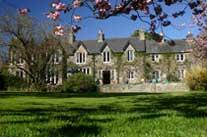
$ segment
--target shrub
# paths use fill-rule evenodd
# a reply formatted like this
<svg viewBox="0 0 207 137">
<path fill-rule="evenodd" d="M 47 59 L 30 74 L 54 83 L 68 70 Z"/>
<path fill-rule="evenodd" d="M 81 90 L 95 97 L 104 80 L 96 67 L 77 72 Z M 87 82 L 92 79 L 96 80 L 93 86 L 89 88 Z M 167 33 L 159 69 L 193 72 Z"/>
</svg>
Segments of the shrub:
<svg viewBox="0 0 207 137">
<path fill-rule="evenodd" d="M 0 82 L 1 80 L 0 85 L 0 90 L 7 90 L 8 88 L 17 89 L 26 88 L 28 86 L 26 82 L 22 79 L 16 76 L 6 73 L 4 73 L 0 72 Z"/>
<path fill-rule="evenodd" d="M 206 92 L 207 88 L 207 68 L 204 68 L 200 66 L 196 66 L 194 67 L 188 71 L 187 71 L 185 79 L 186 79 L 186 82 L 190 89 L 193 90 L 205 90 Z"/>
<path fill-rule="evenodd" d="M 65 92 L 92 92 L 97 91 L 97 86 L 93 79 L 93 77 L 89 75 L 86 75 L 82 73 L 77 73 L 69 77 L 67 81 L 65 82 L 64 82 L 62 91 Z"/>
</svg>

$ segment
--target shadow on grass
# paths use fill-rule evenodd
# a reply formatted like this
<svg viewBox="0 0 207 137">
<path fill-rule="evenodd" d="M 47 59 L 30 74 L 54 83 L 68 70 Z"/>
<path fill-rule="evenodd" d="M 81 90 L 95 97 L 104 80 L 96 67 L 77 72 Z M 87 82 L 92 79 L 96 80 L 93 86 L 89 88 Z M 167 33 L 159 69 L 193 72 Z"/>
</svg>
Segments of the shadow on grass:
<svg viewBox="0 0 207 137">
<path fill-rule="evenodd" d="M 96 125 L 75 125 L 67 124 L 59 128 L 50 130 L 48 136 L 51 137 L 75 137 L 92 136 L 97 136 L 99 133 L 101 129 L 101 128 Z"/>
<path fill-rule="evenodd" d="M 145 102 L 149 103 L 146 105 L 140 104 L 140 100 L 138 98 L 132 101 L 135 105 L 135 107 L 134 108 L 130 110 L 130 112 L 134 112 L 141 113 L 139 112 L 148 113 L 158 113 L 157 117 L 160 117 L 159 113 L 163 112 L 164 111 L 168 111 L 172 112 L 173 111 L 177 112 L 177 115 L 181 115 L 185 117 L 191 117 L 189 118 L 196 117 L 207 117 L 207 94 L 205 93 L 198 94 L 194 93 L 196 94 L 192 94 L 180 96 L 172 96 L 168 95 L 162 96 L 153 96 L 150 98 L 143 99 L 143 102 L 147 101 Z M 155 115 L 152 117 L 154 118 L 157 116 Z"/>
<path fill-rule="evenodd" d="M 113 97 L 122 97 L 133 96 L 154 94 L 158 95 L 159 94 L 164 94 L 162 93 L 126 93 L 128 94 L 124 93 L 102 93 L 98 92 L 97 94 L 97 92 L 85 93 L 70 93 L 54 92 L 0 92 L 0 98 L 17 97 L 25 96 L 40 97 L 57 98 L 70 98 L 74 97 L 83 98 L 81 97 L 86 98 L 84 97 L 91 98 L 96 98 Z"/>
<path fill-rule="evenodd" d="M 41 126 L 41 124 L 50 122 L 52 120 L 56 120 L 61 121 L 66 123 L 58 127 L 53 127 L 47 131 L 50 137 L 54 137 L 58 136 L 62 137 L 71 136 L 77 137 L 84 136 L 96 136 L 103 130 L 99 123 L 106 123 L 114 121 L 116 119 L 104 117 L 107 114 L 119 117 L 119 114 L 133 114 L 133 116 L 126 117 L 128 121 L 147 119 L 154 119 L 162 117 L 170 116 L 172 112 L 176 112 L 176 114 L 187 118 L 200 118 L 207 117 L 207 93 L 190 93 L 182 95 L 160 94 L 144 94 L 146 93 L 138 94 L 87 94 L 77 95 L 53 93 L 49 94 L 50 93 L 43 94 L 35 93 L 18 93 L 17 95 L 2 93 L 2 97 L 21 96 L 50 97 L 48 98 L 61 98 L 80 97 L 98 98 L 105 97 L 106 101 L 108 97 L 114 97 L 115 101 L 110 102 L 106 102 L 106 104 L 92 104 L 88 106 L 84 106 L 84 104 L 77 106 L 70 106 L 64 105 L 60 103 L 55 107 L 50 104 L 45 103 L 41 104 L 42 103 L 27 104 L 30 105 L 39 105 L 34 108 L 27 108 L 20 110 L 0 110 L 0 116 L 10 116 L 14 115 L 16 117 L 20 116 L 31 117 L 35 117 L 34 119 L 24 120 L 11 120 L 0 122 L 0 124 L 24 124 L 30 123 L 37 124 L 37 123 Z M 37 130 L 43 131 L 47 130 L 41 127 Z M 98 115 L 102 115 L 102 117 L 95 117 Z M 93 117 L 90 116 L 93 115 Z"/>
<path fill-rule="evenodd" d="M 88 115 L 83 114 L 79 113 L 71 115 L 69 110 L 68 113 L 62 112 L 56 113 L 52 111 L 54 110 L 46 111 L 39 111 L 35 109 L 34 110 L 30 110 L 25 110 L 20 111 L 16 112 L 6 111 L 3 113 L 7 113 L 7 115 L 14 114 L 15 119 L 7 119 L 3 121 L 0 121 L 0 125 L 5 126 L 19 125 L 19 126 L 27 124 L 29 124 L 32 131 L 36 132 L 37 131 L 41 133 L 40 136 L 57 137 L 73 137 L 92 136 L 97 136 L 102 129 L 98 124 L 113 121 L 113 119 L 107 118 L 100 118 L 102 119 L 94 118 L 89 118 Z M 1 115 L 3 114 L 2 110 L 0 114 Z M 59 122 L 64 124 L 58 124 Z M 32 129 L 31 127 L 33 124 Z M 27 113 L 27 115 L 24 114 Z M 41 126 L 43 124 L 45 125 Z M 47 125 L 46 127 L 45 124 Z"/>
</svg>

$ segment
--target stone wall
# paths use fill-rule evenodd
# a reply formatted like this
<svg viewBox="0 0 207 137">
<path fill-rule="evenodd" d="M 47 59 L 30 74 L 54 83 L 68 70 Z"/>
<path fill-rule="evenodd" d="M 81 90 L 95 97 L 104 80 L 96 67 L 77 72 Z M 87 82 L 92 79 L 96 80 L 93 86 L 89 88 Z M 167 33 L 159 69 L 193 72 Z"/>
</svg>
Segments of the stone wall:
<svg viewBox="0 0 207 137">
<path fill-rule="evenodd" d="M 144 92 L 154 93 L 167 92 L 177 92 L 190 91 L 186 84 L 184 83 L 165 83 L 167 84 L 161 83 L 155 83 L 157 84 L 151 83 L 146 83 L 142 84 L 119 84 L 105 85 L 100 87 L 100 92 L 107 93 L 123 93 Z"/>
</svg>

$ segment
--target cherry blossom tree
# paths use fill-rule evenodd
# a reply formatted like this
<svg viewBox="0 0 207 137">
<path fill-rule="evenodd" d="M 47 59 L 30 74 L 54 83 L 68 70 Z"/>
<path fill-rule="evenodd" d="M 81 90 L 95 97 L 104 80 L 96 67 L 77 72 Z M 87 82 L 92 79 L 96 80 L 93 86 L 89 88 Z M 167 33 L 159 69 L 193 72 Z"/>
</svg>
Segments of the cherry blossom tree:
<svg viewBox="0 0 207 137">
<path fill-rule="evenodd" d="M 59 0 L 56 0 L 51 3 L 51 7 L 50 12 L 46 14 L 48 18 L 52 20 L 57 21 L 61 18 L 61 14 L 68 14 L 72 17 L 70 23 L 73 32 L 78 32 L 81 28 L 78 23 L 89 18 L 99 19 L 100 20 L 104 20 L 110 18 L 114 16 L 124 16 L 134 21 L 147 23 L 148 27 L 147 33 L 151 33 L 153 39 L 157 41 L 161 41 L 164 37 L 157 33 L 157 29 L 163 30 L 164 28 L 169 26 L 173 24 L 172 19 L 177 18 L 184 15 L 187 12 L 185 11 L 190 9 L 194 15 L 200 15 L 204 13 L 205 9 L 206 1 L 200 0 L 142 0 L 73 0 L 68 3 L 65 3 Z M 58 24 L 54 30 L 55 34 L 60 36 L 64 35 L 64 27 Z M 89 15 L 78 15 L 77 11 L 83 9 L 83 7 L 88 9 L 90 11 Z M 175 8 L 173 14 L 166 10 L 166 7 L 172 7 L 176 5 L 181 5 L 181 8 L 176 9 Z M 26 11 L 26 9 L 23 10 Z"/>
<path fill-rule="evenodd" d="M 193 10 L 193 20 L 194 24 L 195 24 L 199 27 L 200 33 L 199 32 L 198 36 L 194 37 L 188 37 L 188 39 L 191 43 L 191 44 L 195 45 L 194 52 L 195 53 L 194 55 L 198 58 L 202 60 L 204 59 L 205 61 L 207 58 L 207 15 L 206 17 L 207 13 L 207 5 L 205 0 L 205 3 L 203 2 Z"/>
</svg>

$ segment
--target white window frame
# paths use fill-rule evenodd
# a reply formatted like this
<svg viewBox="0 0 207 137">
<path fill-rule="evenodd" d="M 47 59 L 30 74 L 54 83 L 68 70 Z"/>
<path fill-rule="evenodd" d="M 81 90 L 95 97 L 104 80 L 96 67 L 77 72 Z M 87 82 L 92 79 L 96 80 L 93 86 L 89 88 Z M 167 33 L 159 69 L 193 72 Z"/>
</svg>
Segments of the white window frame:
<svg viewBox="0 0 207 137">
<path fill-rule="evenodd" d="M 134 50 L 127 50 L 127 59 L 129 62 L 134 61 Z"/>
<path fill-rule="evenodd" d="M 130 71 L 129 70 L 127 74 L 128 80 L 134 80 L 135 78 L 135 71 L 131 70 Z"/>
<path fill-rule="evenodd" d="M 90 75 L 90 69 L 91 71 L 90 67 L 84 67 L 80 69 L 81 72 L 87 75 Z"/>
<path fill-rule="evenodd" d="M 111 54 L 109 50 L 105 51 L 103 53 L 103 62 L 106 63 L 110 63 L 111 59 Z"/>
<path fill-rule="evenodd" d="M 152 54 L 151 57 L 152 62 L 159 62 L 160 56 L 159 54 Z"/>
<path fill-rule="evenodd" d="M 59 53 L 55 53 L 53 57 L 54 57 L 54 61 L 53 59 L 54 63 L 55 64 L 59 64 L 60 62 L 60 54 Z"/>
<path fill-rule="evenodd" d="M 54 69 L 53 71 L 48 70 L 46 76 L 46 78 L 45 79 L 48 84 L 57 85 L 58 84 L 60 79 L 59 80 L 60 76 L 59 78 L 59 73 L 58 69 Z"/>
<path fill-rule="evenodd" d="M 181 53 L 177 54 L 176 53 L 176 58 L 177 62 L 184 62 L 185 60 L 185 54 Z"/>
<path fill-rule="evenodd" d="M 76 60 L 76 64 L 86 64 L 87 55 L 86 52 L 76 52 L 75 59 Z"/>
<path fill-rule="evenodd" d="M 159 71 L 153 71 L 152 74 L 152 78 L 159 81 L 161 77 L 160 74 L 162 73 Z M 155 73 L 156 73 L 156 74 L 155 75 Z"/>
</svg>

